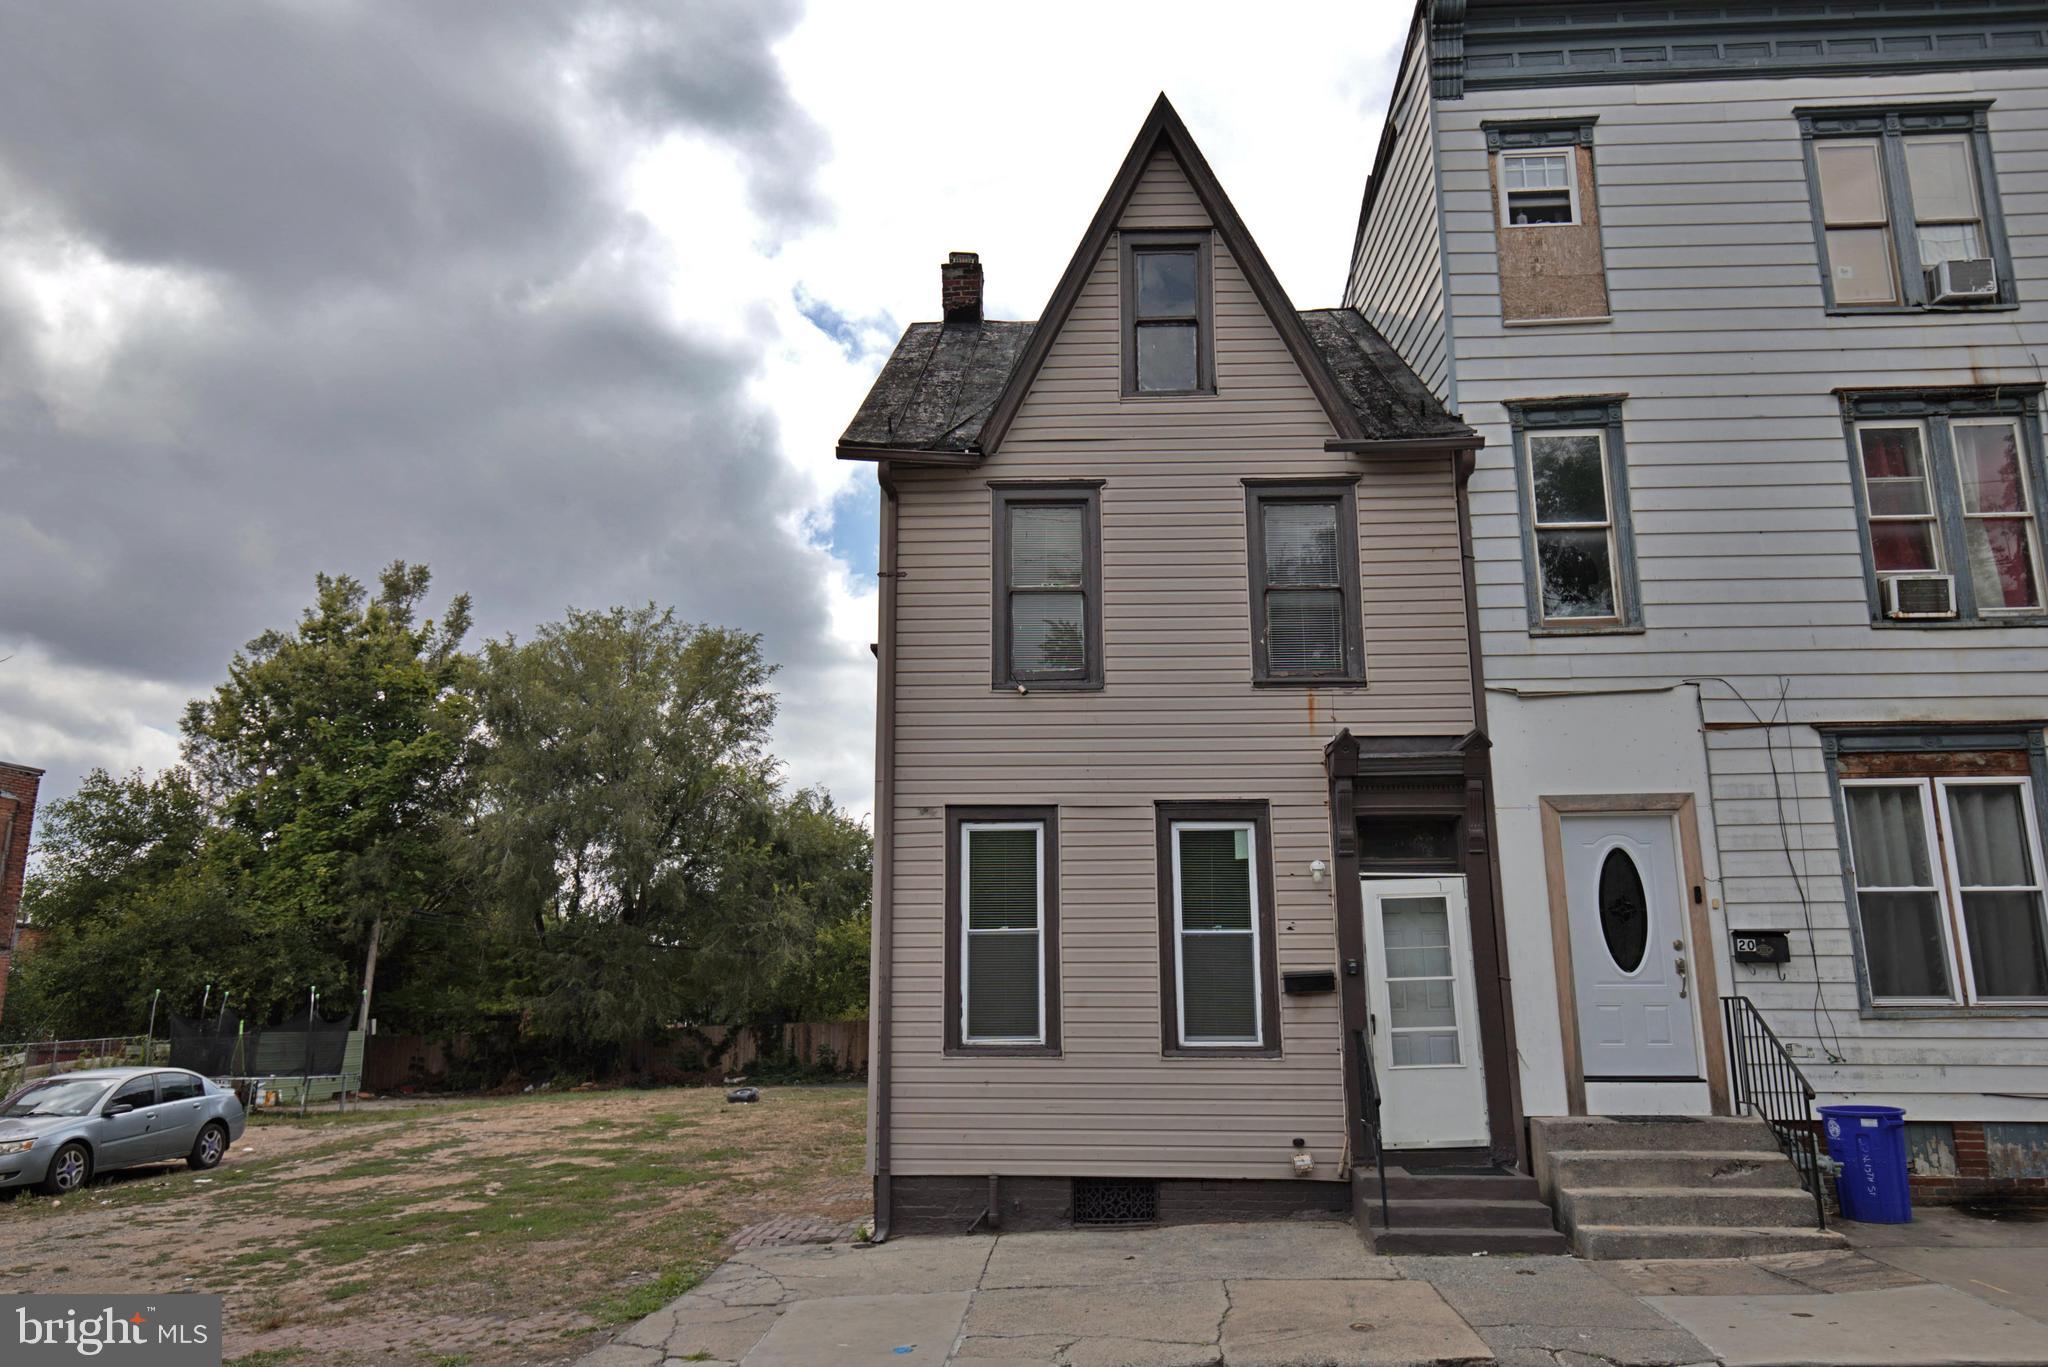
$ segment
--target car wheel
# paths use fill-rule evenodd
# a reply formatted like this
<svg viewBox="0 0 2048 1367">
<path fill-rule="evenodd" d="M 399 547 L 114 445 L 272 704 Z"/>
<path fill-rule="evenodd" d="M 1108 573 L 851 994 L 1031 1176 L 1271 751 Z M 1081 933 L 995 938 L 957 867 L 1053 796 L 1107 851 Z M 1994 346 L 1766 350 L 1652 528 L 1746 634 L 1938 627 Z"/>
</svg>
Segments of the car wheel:
<svg viewBox="0 0 2048 1367">
<path fill-rule="evenodd" d="M 39 1188 L 43 1193 L 59 1197 L 73 1194 L 84 1189 L 91 1177 L 92 1163 L 90 1152 L 83 1144 L 72 1142 L 62 1146 L 53 1157 Z"/>
<path fill-rule="evenodd" d="M 190 1169 L 202 1171 L 214 1168 L 221 1162 L 227 1150 L 229 1141 L 225 1127 L 217 1123 L 210 1123 L 203 1127 L 187 1160 Z"/>
</svg>

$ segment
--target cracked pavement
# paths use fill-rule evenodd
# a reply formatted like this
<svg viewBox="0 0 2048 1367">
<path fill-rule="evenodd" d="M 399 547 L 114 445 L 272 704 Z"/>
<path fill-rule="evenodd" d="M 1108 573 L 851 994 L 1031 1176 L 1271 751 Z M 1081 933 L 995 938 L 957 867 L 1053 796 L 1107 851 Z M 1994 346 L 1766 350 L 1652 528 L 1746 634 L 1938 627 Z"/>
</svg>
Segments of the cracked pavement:
<svg viewBox="0 0 2048 1367">
<path fill-rule="evenodd" d="M 949 1364 L 953 1367 L 1296 1367 L 1300 1364 L 1500 1364 L 1504 1367 L 1655 1367 L 1787 1360 L 1771 1354 L 1807 1334 L 1805 1362 L 1948 1361 L 1943 1346 L 1976 1361 L 2033 1362 L 2048 1359 L 2048 1337 L 2028 1310 L 2047 1301 L 2048 1251 L 2041 1233 L 1982 1229 L 1927 1211 L 1912 1233 L 1871 1233 L 1867 1249 L 1726 1260 L 1590 1263 L 1567 1257 L 1380 1257 L 1367 1252 L 1348 1221 L 1280 1222 L 905 1238 L 879 1246 L 841 1245 L 742 1249 L 687 1294 L 583 1359 L 580 1367 L 679 1367 L 682 1362 L 772 1367 L 800 1364 Z M 1771 1325 L 1759 1347 L 1755 1325 Z"/>
</svg>

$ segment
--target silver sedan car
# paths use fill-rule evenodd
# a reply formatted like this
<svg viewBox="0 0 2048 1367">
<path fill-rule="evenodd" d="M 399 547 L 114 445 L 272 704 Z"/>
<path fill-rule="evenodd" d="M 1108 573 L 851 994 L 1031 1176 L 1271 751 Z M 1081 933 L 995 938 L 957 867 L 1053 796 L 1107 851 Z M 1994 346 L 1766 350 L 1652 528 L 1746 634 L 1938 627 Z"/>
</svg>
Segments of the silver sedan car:
<svg viewBox="0 0 2048 1367">
<path fill-rule="evenodd" d="M 32 1185 L 51 1195 L 66 1195 L 83 1189 L 95 1172 L 182 1159 L 194 1170 L 213 1169 L 244 1130 L 245 1112 L 237 1096 L 195 1073 L 176 1069 L 120 1068 L 72 1072 L 29 1083 L 0 1102 L 0 1190 Z"/>
</svg>

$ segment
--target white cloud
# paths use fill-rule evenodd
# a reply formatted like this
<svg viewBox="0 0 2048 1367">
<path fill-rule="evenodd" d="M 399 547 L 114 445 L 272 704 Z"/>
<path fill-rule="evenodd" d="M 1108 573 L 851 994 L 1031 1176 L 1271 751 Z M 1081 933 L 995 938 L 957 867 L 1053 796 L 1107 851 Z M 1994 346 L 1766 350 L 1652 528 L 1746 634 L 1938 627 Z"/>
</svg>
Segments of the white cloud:
<svg viewBox="0 0 2048 1367">
<path fill-rule="evenodd" d="M 1298 305 L 1335 304 L 1408 4 L 1315 3 L 1247 15 L 1241 4 L 1101 5 L 818 4 L 787 32 L 745 0 L 647 18 L 622 0 L 590 0 L 597 18 L 558 25 L 525 13 L 491 33 L 461 72 L 425 59 L 389 92 L 390 118 L 447 130 L 411 175 L 495 174 L 404 217 L 338 221 L 393 185 L 377 128 L 347 130 L 362 75 L 297 108 L 251 156 L 330 170 L 308 243 L 205 217 L 151 172 L 191 150 L 179 144 L 132 152 L 101 234 L 56 233 L 0 271 L 0 353 L 25 325 L 42 369 L 25 398 L 80 416 L 120 412 L 124 444 L 88 453 L 108 475 L 60 516 L 0 507 L 0 539 L 29 552 L 15 600 L 0 586 L 16 659 L 0 666 L 0 757 L 49 767 L 60 792 L 86 767 L 167 764 L 193 669 L 190 630 L 73 632 L 82 608 L 47 608 L 55 584 L 89 602 L 176 585 L 218 673 L 235 643 L 289 620 L 317 568 L 368 573 L 395 554 L 434 565 L 440 591 L 474 590 L 485 629 L 527 631 L 533 614 L 650 596 L 766 635 L 784 697 L 776 744 L 792 782 L 826 784 L 842 804 L 867 812 L 872 779 L 874 584 L 855 569 L 872 551 L 829 535 L 834 503 L 873 477 L 831 450 L 903 323 L 936 316 L 938 264 L 950 249 L 981 251 L 994 316 L 1035 317 L 1157 92 L 1171 96 Z M 309 405 L 347 430 L 345 477 L 394 483 L 362 491 L 373 512 L 353 515 L 267 469 L 243 477 L 203 436 L 232 392 L 216 374 L 136 361 L 152 334 L 229 314 L 272 348 L 385 330 L 398 350 L 392 372 L 431 365 L 447 312 L 480 296 L 529 321 L 631 296 L 704 363 L 675 382 L 687 414 L 729 358 L 721 421 L 692 422 L 672 473 L 692 491 L 652 507 L 664 418 L 646 400 L 647 344 L 635 333 L 616 396 L 586 348 L 552 406 L 476 386 L 498 364 L 522 387 L 546 382 L 545 349 L 467 353 L 412 430 L 391 419 L 392 440 L 447 436 L 450 493 L 415 489 L 407 462 L 360 458 L 387 435 L 377 396 L 399 382 L 351 356 L 331 392 L 309 383 L 270 410 L 267 388 L 238 436 L 259 450 Z M 0 142 L 0 173 L 82 213 L 98 208 L 63 142 L 83 105 Z M 123 461 L 265 487 L 261 509 L 237 517 L 157 507 L 149 484 L 122 478 Z M 536 475 L 524 451 L 490 452 L 536 429 L 617 454 L 586 477 Z M 762 566 L 741 565 L 704 499 L 730 499 L 756 460 L 745 528 Z M 337 49 L 348 73 L 373 72 L 412 36 L 387 21 Z M 565 543 L 618 542 L 538 559 L 520 499 L 558 504 Z M 281 50 L 333 52 L 346 5 L 295 35 L 274 10 L 262 35 Z M 194 548 L 231 547 L 231 564 L 278 583 L 261 598 L 227 593 L 232 574 Z M 140 141 L 243 128 L 224 97 L 220 123 L 181 133 L 124 112 Z M 154 521 L 167 549 L 140 572 L 118 552 Z M 475 25 L 413 16 L 430 40 L 462 47 Z M 396 304 L 416 297 L 433 326 L 410 336 Z M 523 184 L 535 227 L 501 225 Z M 534 59 L 524 45 L 554 44 L 553 81 Z M 428 500 L 389 524 L 376 503 Z M 289 213 L 275 188 L 257 191 L 258 211 Z M 795 584 L 823 605 L 802 611 L 781 600 Z M 0 482 L 25 472 L 0 448 Z M 583 243 L 565 267 L 555 243 Z M 273 91 L 260 72 L 225 72 Z M 232 178 L 239 162 L 199 168 Z M 20 214 L 0 231 L 21 242 Z"/>
</svg>

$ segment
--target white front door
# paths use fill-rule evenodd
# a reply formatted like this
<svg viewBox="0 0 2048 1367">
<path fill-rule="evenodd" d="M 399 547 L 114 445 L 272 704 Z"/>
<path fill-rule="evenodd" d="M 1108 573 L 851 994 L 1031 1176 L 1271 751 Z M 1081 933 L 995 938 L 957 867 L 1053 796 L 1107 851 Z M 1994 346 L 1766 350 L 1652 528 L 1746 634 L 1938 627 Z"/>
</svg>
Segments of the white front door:
<svg viewBox="0 0 2048 1367">
<path fill-rule="evenodd" d="M 1674 820 L 1668 815 L 1614 813 L 1564 816 L 1562 823 L 1570 943 L 1584 1079 L 1589 1084 L 1700 1079 L 1685 935 L 1685 891 L 1676 859 Z"/>
<path fill-rule="evenodd" d="M 1457 876 L 1362 879 L 1374 1067 L 1381 1091 L 1381 1143 L 1388 1148 L 1465 1147 L 1489 1143 L 1464 880 Z"/>
</svg>

